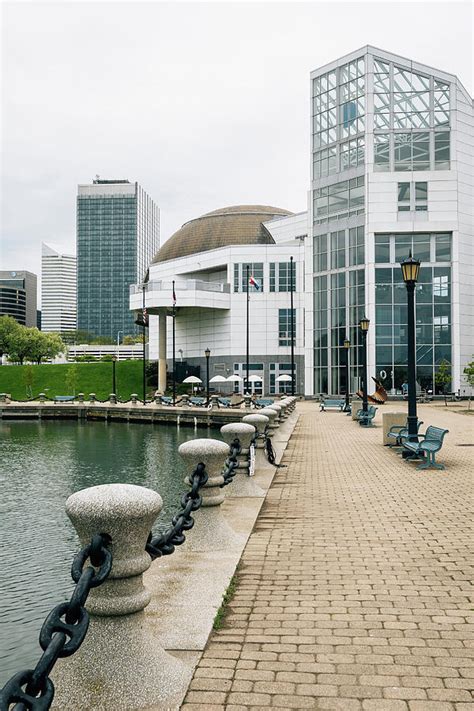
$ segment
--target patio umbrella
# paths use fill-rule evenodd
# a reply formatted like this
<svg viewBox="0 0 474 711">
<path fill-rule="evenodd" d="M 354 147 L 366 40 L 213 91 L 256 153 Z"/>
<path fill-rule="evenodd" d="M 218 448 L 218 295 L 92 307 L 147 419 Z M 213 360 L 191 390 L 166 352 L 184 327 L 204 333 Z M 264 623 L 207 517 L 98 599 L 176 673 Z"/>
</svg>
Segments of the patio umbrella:
<svg viewBox="0 0 474 711">
<path fill-rule="evenodd" d="M 263 378 L 261 376 L 257 375 L 253 375 L 249 376 L 249 382 L 262 382 L 263 380 Z"/>
<path fill-rule="evenodd" d="M 211 383 L 220 383 L 227 382 L 227 380 L 224 376 L 220 375 L 215 375 L 208 381 Z"/>
<path fill-rule="evenodd" d="M 235 374 L 228 376 L 226 379 L 227 382 L 242 382 L 243 380 L 244 379 L 240 376 L 236 374 Z"/>
<path fill-rule="evenodd" d="M 290 382 L 292 381 L 292 377 L 291 376 L 286 374 L 279 375 L 276 379 L 277 382 Z"/>
<path fill-rule="evenodd" d="M 195 384 L 199 384 L 203 383 L 201 379 L 195 376 L 189 376 L 183 380 L 183 383 L 187 384 L 191 384 L 191 396 L 193 392 L 193 387 Z"/>
</svg>

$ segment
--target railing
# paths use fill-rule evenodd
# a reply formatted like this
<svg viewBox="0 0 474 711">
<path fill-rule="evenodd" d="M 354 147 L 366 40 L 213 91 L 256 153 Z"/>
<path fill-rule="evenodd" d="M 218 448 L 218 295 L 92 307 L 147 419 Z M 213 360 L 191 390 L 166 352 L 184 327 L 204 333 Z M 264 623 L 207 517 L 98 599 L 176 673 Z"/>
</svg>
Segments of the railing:
<svg viewBox="0 0 474 711">
<path fill-rule="evenodd" d="M 210 282 L 202 280 L 191 279 L 179 282 L 175 282 L 175 292 L 186 290 L 189 291 L 204 291 L 216 293 L 230 293 L 230 284 L 218 282 Z M 146 293 L 157 291 L 169 291 L 171 300 L 173 291 L 173 282 L 169 281 L 153 280 L 144 284 Z M 143 290 L 143 284 L 132 284 L 130 287 L 130 294 L 141 294 Z"/>
</svg>

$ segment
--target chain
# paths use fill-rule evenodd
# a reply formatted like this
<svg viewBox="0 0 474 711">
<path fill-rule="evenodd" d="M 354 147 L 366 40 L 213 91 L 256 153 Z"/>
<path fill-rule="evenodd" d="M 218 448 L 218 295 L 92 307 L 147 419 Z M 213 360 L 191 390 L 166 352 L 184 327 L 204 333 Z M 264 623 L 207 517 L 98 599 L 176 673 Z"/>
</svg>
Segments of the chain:
<svg viewBox="0 0 474 711">
<path fill-rule="evenodd" d="M 237 457 L 241 452 L 241 447 L 240 440 L 236 437 L 230 445 L 229 457 L 227 459 L 225 463 L 223 472 L 222 473 L 224 480 L 220 487 L 221 488 L 231 483 L 237 471 L 238 462 Z"/>
<path fill-rule="evenodd" d="M 159 557 L 172 554 L 176 546 L 184 543 L 185 539 L 184 532 L 190 530 L 194 525 L 194 520 L 192 514 L 200 508 L 202 504 L 202 498 L 198 491 L 208 482 L 208 477 L 203 463 L 199 463 L 194 471 L 189 478 L 191 486 L 190 490 L 182 495 L 181 500 L 181 511 L 175 515 L 168 529 L 154 538 L 150 532 L 146 546 L 146 550 L 153 560 Z"/>
<path fill-rule="evenodd" d="M 70 656 L 79 649 L 87 633 L 89 622 L 89 615 L 84 606 L 91 589 L 103 584 L 109 575 L 112 567 L 112 554 L 109 548 L 112 539 L 106 534 L 98 534 L 93 536 L 90 544 L 82 549 L 75 557 L 72 564 L 71 575 L 76 584 L 70 600 L 57 605 L 48 615 L 41 628 L 39 640 L 43 653 L 34 669 L 20 671 L 11 678 L 0 691 L 0 711 L 8 711 L 11 704 L 15 703 L 14 711 L 48 711 L 54 698 L 54 685 L 49 676 L 58 658 Z M 88 558 L 91 565 L 84 567 Z"/>
</svg>

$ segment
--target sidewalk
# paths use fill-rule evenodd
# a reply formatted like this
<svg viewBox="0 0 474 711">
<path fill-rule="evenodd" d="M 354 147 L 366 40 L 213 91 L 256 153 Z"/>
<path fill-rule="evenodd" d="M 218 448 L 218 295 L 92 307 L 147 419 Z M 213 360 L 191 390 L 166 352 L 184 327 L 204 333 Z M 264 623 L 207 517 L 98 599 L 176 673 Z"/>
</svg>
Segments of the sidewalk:
<svg viewBox="0 0 474 711">
<path fill-rule="evenodd" d="M 388 405 L 378 410 L 375 429 L 364 429 L 339 412 L 319 413 L 316 403 L 301 403 L 299 420 L 272 485 L 243 554 L 237 574 L 237 588 L 221 630 L 212 633 L 182 706 L 186 711 L 241 710 L 249 708 L 390 711 L 466 711 L 473 709 L 474 661 L 472 597 L 473 486 L 471 477 L 474 449 L 459 444 L 472 444 L 474 418 L 427 405 L 418 409 L 423 422 L 450 429 L 439 457 L 447 470 L 421 472 L 382 445 L 381 413 L 390 409 L 400 411 L 402 404 Z"/>
</svg>

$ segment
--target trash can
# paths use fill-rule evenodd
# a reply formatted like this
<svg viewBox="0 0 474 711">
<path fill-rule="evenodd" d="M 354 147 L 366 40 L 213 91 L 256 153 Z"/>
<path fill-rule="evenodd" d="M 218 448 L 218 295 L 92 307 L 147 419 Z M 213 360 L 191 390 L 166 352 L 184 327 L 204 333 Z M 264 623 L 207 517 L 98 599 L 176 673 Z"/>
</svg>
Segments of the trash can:
<svg viewBox="0 0 474 711">
<path fill-rule="evenodd" d="M 387 434 L 392 426 L 396 425 L 405 426 L 407 419 L 407 412 L 383 412 L 383 445 L 395 444 L 395 440 L 392 438 L 388 438 Z"/>
</svg>

